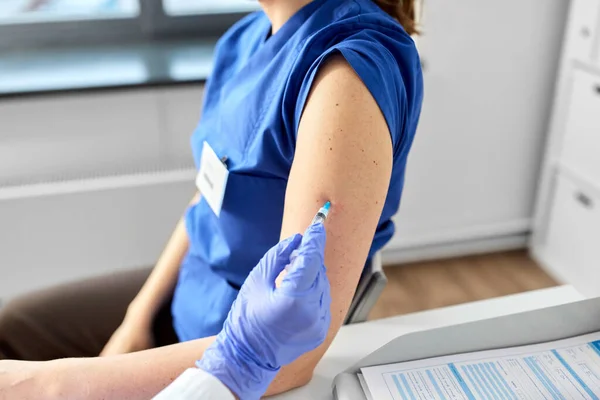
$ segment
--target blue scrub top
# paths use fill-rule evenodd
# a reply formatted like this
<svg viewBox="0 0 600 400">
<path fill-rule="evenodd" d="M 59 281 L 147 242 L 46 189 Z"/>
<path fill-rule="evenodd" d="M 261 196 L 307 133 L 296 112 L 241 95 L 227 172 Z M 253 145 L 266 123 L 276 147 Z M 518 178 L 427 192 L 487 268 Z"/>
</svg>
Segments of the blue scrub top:
<svg viewBox="0 0 600 400">
<path fill-rule="evenodd" d="M 395 231 L 391 217 L 398 211 L 403 186 L 407 156 L 413 140 L 420 112 L 423 92 L 420 61 L 413 41 L 400 25 L 370 0 L 314 0 L 296 13 L 271 37 L 271 24 L 263 12 L 253 13 L 236 24 L 217 42 L 214 70 L 206 85 L 201 121 L 192 136 L 191 142 L 195 163 L 199 166 L 203 143 L 207 141 L 219 157 L 226 157 L 229 174 L 220 216 L 216 216 L 204 199 L 189 208 L 185 219 L 190 242 L 189 251 L 182 264 L 172 306 L 175 330 L 182 342 L 219 333 L 240 286 L 267 250 L 279 241 L 287 182 L 293 160 L 300 117 L 317 71 L 330 54 L 341 54 L 362 80 L 378 104 L 387 122 L 393 143 L 393 169 L 387 197 L 370 251 L 370 256 L 389 241 Z"/>
</svg>

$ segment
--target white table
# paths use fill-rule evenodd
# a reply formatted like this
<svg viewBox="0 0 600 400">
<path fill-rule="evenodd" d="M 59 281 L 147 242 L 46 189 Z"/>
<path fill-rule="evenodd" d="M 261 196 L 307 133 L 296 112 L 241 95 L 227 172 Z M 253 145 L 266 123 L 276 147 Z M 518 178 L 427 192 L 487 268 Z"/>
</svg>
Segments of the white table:
<svg viewBox="0 0 600 400">
<path fill-rule="evenodd" d="M 488 300 L 384 319 L 360 324 L 345 326 L 341 329 L 331 346 L 316 368 L 312 381 L 304 387 L 270 398 L 280 400 L 304 399 L 315 400 L 332 400 L 331 386 L 333 379 L 338 373 L 351 366 L 362 358 L 396 337 L 412 332 L 484 319 L 533 310 L 580 300 L 585 298 L 571 286 L 561 286 L 559 287 L 535 291 Z"/>
</svg>

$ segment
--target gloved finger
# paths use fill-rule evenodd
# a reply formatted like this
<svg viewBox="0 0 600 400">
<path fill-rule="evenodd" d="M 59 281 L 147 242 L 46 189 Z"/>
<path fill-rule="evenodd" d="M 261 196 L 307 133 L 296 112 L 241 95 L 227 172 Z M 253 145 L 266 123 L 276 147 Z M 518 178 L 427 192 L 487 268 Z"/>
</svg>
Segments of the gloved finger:
<svg viewBox="0 0 600 400">
<path fill-rule="evenodd" d="M 260 272 L 264 278 L 266 283 L 271 286 L 274 287 L 276 279 L 290 261 L 291 253 L 298 248 L 301 243 L 302 235 L 296 234 L 281 241 L 269 250 L 265 255 L 259 264 Z"/>
<path fill-rule="evenodd" d="M 324 256 L 326 240 L 326 232 L 322 223 L 317 223 L 309 227 L 305 233 L 301 243 L 299 247 L 297 256 L 290 268 L 288 269 L 288 273 L 284 278 L 280 288 L 287 293 L 301 293 L 311 288 L 314 284 L 324 263 Z"/>
</svg>

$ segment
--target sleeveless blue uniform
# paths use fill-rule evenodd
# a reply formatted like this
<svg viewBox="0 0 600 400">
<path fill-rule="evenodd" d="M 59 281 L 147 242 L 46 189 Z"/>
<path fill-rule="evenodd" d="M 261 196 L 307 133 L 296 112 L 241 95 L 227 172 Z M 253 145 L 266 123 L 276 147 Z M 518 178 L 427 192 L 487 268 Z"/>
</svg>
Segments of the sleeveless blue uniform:
<svg viewBox="0 0 600 400">
<path fill-rule="evenodd" d="M 220 39 L 216 47 L 214 70 L 206 85 L 201 121 L 192 136 L 191 143 L 195 161 L 198 167 L 204 141 L 208 143 L 220 158 L 226 157 L 229 176 L 219 218 L 203 199 L 186 212 L 186 224 L 190 242 L 189 251 L 182 264 L 172 306 L 175 330 L 182 342 L 219 333 L 240 287 L 249 273 L 268 249 L 279 241 L 287 182 L 293 160 L 300 117 L 317 71 L 330 54 L 341 54 L 362 80 L 378 104 L 387 122 L 393 143 L 393 169 L 387 197 L 370 251 L 370 256 L 388 242 L 395 231 L 391 217 L 398 211 L 404 179 L 407 155 L 413 141 L 422 102 L 422 76 L 419 58 L 413 41 L 400 25 L 370 0 L 315 0 L 296 12 L 272 37 L 270 22 L 263 12 L 253 13 L 236 24 Z"/>
</svg>

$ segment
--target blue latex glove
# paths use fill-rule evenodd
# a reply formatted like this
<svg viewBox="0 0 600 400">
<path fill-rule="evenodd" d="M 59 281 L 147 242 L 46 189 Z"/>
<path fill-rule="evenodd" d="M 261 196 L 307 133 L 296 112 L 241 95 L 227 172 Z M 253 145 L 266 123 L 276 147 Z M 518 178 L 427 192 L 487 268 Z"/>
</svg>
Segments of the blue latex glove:
<svg viewBox="0 0 600 400">
<path fill-rule="evenodd" d="M 301 355 L 316 348 L 324 341 L 330 325 L 330 288 L 324 264 L 324 255 L 326 236 L 323 224 L 319 223 L 308 228 L 303 237 L 298 234 L 281 242 L 269 250 L 245 281 L 215 342 L 206 350 L 202 359 L 196 365 L 215 376 L 242 400 L 257 400 L 263 395 L 281 367 L 292 362 Z M 275 288 L 275 280 L 290 261 L 290 255 L 297 248 L 297 254 L 279 288 Z"/>
</svg>

